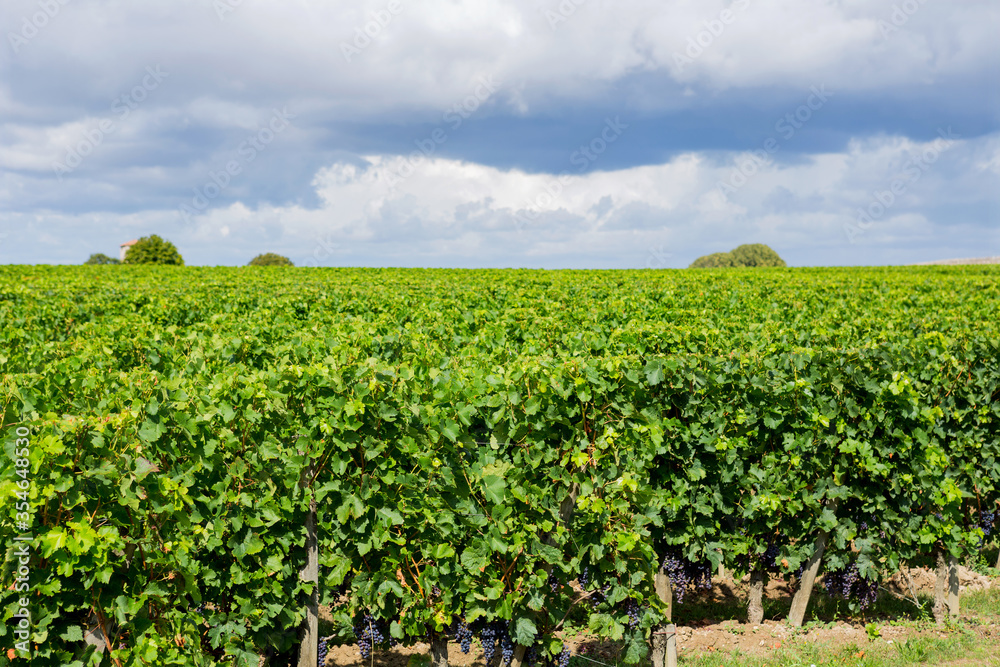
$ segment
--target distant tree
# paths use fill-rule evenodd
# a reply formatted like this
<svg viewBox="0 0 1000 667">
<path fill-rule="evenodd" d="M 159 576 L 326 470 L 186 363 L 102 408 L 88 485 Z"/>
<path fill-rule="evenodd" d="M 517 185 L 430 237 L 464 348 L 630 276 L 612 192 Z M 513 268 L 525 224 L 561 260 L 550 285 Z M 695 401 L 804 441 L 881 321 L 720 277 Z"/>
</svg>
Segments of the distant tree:
<svg viewBox="0 0 1000 667">
<path fill-rule="evenodd" d="M 773 249 L 763 244 L 744 244 L 727 253 L 716 253 L 698 258 L 688 268 L 718 268 L 741 267 L 783 267 L 788 266 Z"/>
<path fill-rule="evenodd" d="M 110 257 L 102 253 L 97 253 L 91 255 L 85 263 L 87 265 L 116 265 L 122 263 L 119 259 Z"/>
<path fill-rule="evenodd" d="M 273 253 L 264 253 L 253 258 L 248 264 L 248 266 L 294 266 L 294 264 L 286 257 Z"/>
<path fill-rule="evenodd" d="M 156 235 L 140 238 L 140 239 L 128 249 L 124 260 L 124 264 L 154 264 L 177 265 L 183 266 L 184 262 L 176 247 L 170 242 Z"/>
<path fill-rule="evenodd" d="M 714 253 L 699 258 L 692 263 L 689 268 L 726 268 L 735 266 L 735 262 L 731 253 Z"/>
<path fill-rule="evenodd" d="M 738 247 L 730 252 L 734 259 L 736 266 L 759 267 L 783 267 L 788 266 L 783 259 L 772 249 L 768 246 L 763 244 L 746 244 Z"/>
</svg>

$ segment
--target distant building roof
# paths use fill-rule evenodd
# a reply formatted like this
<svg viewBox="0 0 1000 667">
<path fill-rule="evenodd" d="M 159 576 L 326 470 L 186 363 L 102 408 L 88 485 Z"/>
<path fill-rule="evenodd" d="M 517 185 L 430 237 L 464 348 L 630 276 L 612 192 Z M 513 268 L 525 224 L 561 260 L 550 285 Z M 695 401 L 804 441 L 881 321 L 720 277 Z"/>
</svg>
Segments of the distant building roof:
<svg viewBox="0 0 1000 667">
<path fill-rule="evenodd" d="M 126 247 L 131 246 L 137 243 L 139 239 L 135 239 L 128 241 L 121 244 L 121 247 Z"/>
</svg>

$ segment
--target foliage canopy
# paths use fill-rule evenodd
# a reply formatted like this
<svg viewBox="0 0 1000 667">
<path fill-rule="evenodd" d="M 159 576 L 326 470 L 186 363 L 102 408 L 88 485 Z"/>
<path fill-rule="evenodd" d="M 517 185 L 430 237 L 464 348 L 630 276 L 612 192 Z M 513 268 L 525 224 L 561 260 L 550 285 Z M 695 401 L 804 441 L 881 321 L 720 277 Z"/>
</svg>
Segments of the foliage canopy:
<svg viewBox="0 0 1000 667">
<path fill-rule="evenodd" d="M 94 253 L 85 262 L 86 265 L 116 265 L 122 263 L 119 259 L 110 257 L 102 253 Z"/>
<path fill-rule="evenodd" d="M 124 264 L 159 264 L 184 266 L 184 261 L 174 244 L 155 234 L 147 237 L 143 237 L 128 249 L 124 260 Z"/>
<path fill-rule="evenodd" d="M 253 258 L 248 264 L 248 266 L 294 266 L 293 262 L 286 257 L 273 253 L 263 253 Z"/>
<path fill-rule="evenodd" d="M 715 253 L 700 257 L 691 264 L 689 268 L 720 268 L 743 267 L 783 267 L 787 266 L 778 254 L 768 246 L 763 244 L 744 244 L 727 253 Z"/>
<path fill-rule="evenodd" d="M 546 659 L 560 654 L 562 621 L 573 610 L 596 635 L 622 641 L 627 663 L 643 659 L 650 634 L 665 618 L 652 578 L 667 557 L 732 570 L 737 581 L 751 570 L 790 582 L 822 532 L 831 535 L 822 561 L 827 573 L 852 566 L 869 582 L 943 549 L 958 558 L 975 555 L 984 536 L 982 517 L 1000 501 L 1000 279 L 999 266 L 769 270 L 751 272 L 318 270 L 311 272 L 153 266 L 101 273 L 79 267 L 0 267 L 1 373 L 0 531 L 7 538 L 32 530 L 31 621 L 36 638 L 33 665 L 258 665 L 258 655 L 293 652 L 312 586 L 301 581 L 309 507 L 316 506 L 321 598 L 340 628 L 358 627 L 367 612 L 385 637 L 411 644 L 460 622 L 495 621 Z M 20 595 L 12 571 L 0 591 L 0 647 L 17 642 L 12 621 Z M 82 639 L 97 617 L 114 636 L 112 655 L 98 656 Z M 586 604 L 572 583 L 588 580 Z M 646 610 L 634 625 L 628 611 Z"/>
</svg>

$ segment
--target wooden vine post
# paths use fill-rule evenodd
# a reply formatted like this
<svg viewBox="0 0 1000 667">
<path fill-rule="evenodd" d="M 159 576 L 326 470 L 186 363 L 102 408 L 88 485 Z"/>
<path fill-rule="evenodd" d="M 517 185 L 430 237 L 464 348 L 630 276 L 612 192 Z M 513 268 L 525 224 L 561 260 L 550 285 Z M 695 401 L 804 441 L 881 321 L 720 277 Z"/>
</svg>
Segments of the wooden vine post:
<svg viewBox="0 0 1000 667">
<path fill-rule="evenodd" d="M 958 560 L 949 553 L 946 559 L 944 547 L 938 546 L 935 550 L 937 573 L 935 585 L 935 596 L 933 610 L 933 614 L 937 623 L 943 625 L 947 618 L 953 621 L 958 619 L 960 610 L 959 599 L 960 585 L 958 571 Z"/>
<path fill-rule="evenodd" d="M 951 620 L 958 621 L 960 614 L 960 608 L 959 601 L 960 585 L 958 569 L 958 562 L 955 556 L 949 555 L 948 565 L 949 581 L 949 589 L 947 603 Z"/>
<path fill-rule="evenodd" d="M 435 632 L 432 637 L 430 645 L 431 649 L 431 667 L 448 667 L 448 638 L 446 634 Z"/>
<path fill-rule="evenodd" d="M 667 623 L 654 628 L 652 636 L 652 646 L 651 657 L 652 667 L 677 667 L 676 627 L 672 621 L 672 593 L 670 580 L 661 567 L 654 576 L 654 585 L 657 596 L 667 606 Z"/>
<path fill-rule="evenodd" d="M 732 580 L 732 572 L 726 568 L 724 560 L 724 552 L 720 549 L 715 550 L 720 554 L 720 560 L 717 573 L 719 578 L 725 580 Z"/>
<path fill-rule="evenodd" d="M 310 496 L 310 504 L 306 522 L 306 537 L 307 560 L 305 567 L 300 571 L 300 580 L 313 583 L 313 590 L 306 608 L 306 622 L 303 632 L 299 655 L 298 667 L 316 667 L 318 660 L 318 616 L 319 600 L 318 567 L 317 508 L 315 494 L 312 485 L 314 474 L 314 465 L 311 461 L 303 473 L 300 484 Z"/>
<path fill-rule="evenodd" d="M 752 625 L 759 625 L 763 620 L 764 611 L 763 608 L 763 596 L 766 580 L 766 576 L 761 565 L 757 565 L 751 573 L 747 610 L 747 615 L 748 623 Z"/>
<path fill-rule="evenodd" d="M 814 584 L 817 577 L 829 536 L 829 532 L 825 531 L 820 534 L 815 543 L 812 555 L 805 565 L 799 587 L 793 599 L 788 621 L 793 627 L 801 627 L 803 623 Z M 835 500 L 828 500 L 825 508 L 835 512 L 837 504 Z"/>
<path fill-rule="evenodd" d="M 939 625 L 945 623 L 945 581 L 947 577 L 947 568 L 943 550 L 940 546 L 935 548 L 936 572 L 935 591 L 933 609 L 933 613 L 935 620 Z"/>
</svg>

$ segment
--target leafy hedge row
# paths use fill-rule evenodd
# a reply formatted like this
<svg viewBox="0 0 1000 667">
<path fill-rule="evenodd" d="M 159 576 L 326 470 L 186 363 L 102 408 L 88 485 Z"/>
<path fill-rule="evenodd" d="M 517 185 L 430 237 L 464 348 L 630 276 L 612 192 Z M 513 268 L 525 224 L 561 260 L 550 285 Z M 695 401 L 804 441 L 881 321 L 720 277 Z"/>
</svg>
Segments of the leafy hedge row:
<svg viewBox="0 0 1000 667">
<path fill-rule="evenodd" d="M 577 596 L 569 582 L 589 578 L 590 626 L 601 635 L 625 640 L 630 661 L 643 656 L 649 630 L 664 618 L 651 577 L 668 554 L 748 572 L 769 544 L 780 544 L 779 576 L 794 576 L 820 531 L 832 531 L 827 570 L 855 562 L 863 576 L 876 579 L 940 545 L 957 556 L 979 547 L 982 512 L 1000 500 L 1000 342 L 988 313 L 997 303 L 995 272 L 902 272 L 896 280 L 876 271 L 715 275 L 487 273 L 294 270 L 245 280 L 236 270 L 118 270 L 113 275 L 98 269 L 6 271 L 2 285 L 4 459 L 0 475 L 5 545 L 16 533 L 15 425 L 31 429 L 31 505 L 36 538 L 31 583 L 34 664 L 69 665 L 101 662 L 82 636 L 97 625 L 112 639 L 114 664 L 217 664 L 227 659 L 255 664 L 259 653 L 293 654 L 310 585 L 298 581 L 305 559 L 305 518 L 312 495 L 318 502 L 322 599 L 346 623 L 369 611 L 395 640 L 413 642 L 444 631 L 456 621 L 502 620 L 518 642 L 551 656 L 563 650 L 556 634 Z M 12 645 L 16 591 L 4 590 L 0 643 Z M 935 306 L 957 290 L 967 295 L 961 313 Z M 840 281 L 859 289 L 835 303 L 825 288 Z M 569 523 L 559 509 L 570 494 L 577 498 Z M 894 311 L 868 290 L 872 285 L 899 304 Z M 634 604 L 648 609 L 637 627 L 628 618 Z M 713 310 L 744 314 L 730 322 L 714 320 Z M 3 588 L 14 580 L 9 546 Z M 820 314 L 805 324 L 802 311 Z"/>
</svg>

